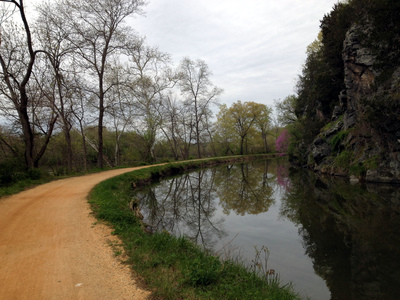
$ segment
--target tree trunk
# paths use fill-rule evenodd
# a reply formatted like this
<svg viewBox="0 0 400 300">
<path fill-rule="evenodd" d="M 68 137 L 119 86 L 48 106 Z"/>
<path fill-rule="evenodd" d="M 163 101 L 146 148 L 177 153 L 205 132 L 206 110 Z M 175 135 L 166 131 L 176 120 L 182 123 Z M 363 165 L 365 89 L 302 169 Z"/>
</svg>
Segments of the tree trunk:
<svg viewBox="0 0 400 300">
<path fill-rule="evenodd" d="M 34 137 L 30 123 L 27 108 L 28 99 L 25 92 L 21 91 L 21 101 L 19 106 L 16 106 L 21 124 L 24 138 L 25 148 L 25 161 L 27 169 L 33 169 L 34 167 L 33 151 L 34 145 Z"/>
<path fill-rule="evenodd" d="M 244 141 L 245 137 L 241 137 L 240 151 L 240 155 L 243 155 L 244 151 Z"/>
<path fill-rule="evenodd" d="M 58 115 L 53 115 L 53 117 L 50 123 L 49 129 L 46 135 L 44 144 L 42 146 L 40 150 L 36 155 L 34 158 L 34 168 L 38 168 L 39 160 L 41 159 L 45 152 L 49 143 L 56 121 L 58 117 Z"/>
<path fill-rule="evenodd" d="M 79 118 L 80 127 L 80 131 L 82 138 L 82 142 L 83 154 L 84 170 L 87 171 L 88 171 L 87 156 L 87 150 L 86 141 L 84 133 L 84 129 L 82 123 L 82 122 Z"/>
<path fill-rule="evenodd" d="M 268 151 L 267 136 L 267 135 L 264 131 L 262 134 L 262 137 L 264 145 L 264 150 L 266 154 Z"/>
<path fill-rule="evenodd" d="M 98 129 L 98 167 L 101 169 L 103 169 L 103 126 L 104 110 L 103 97 L 101 97 L 100 102 L 99 114 Z"/>
<path fill-rule="evenodd" d="M 66 142 L 67 146 L 66 153 L 67 163 L 67 167 L 68 173 L 71 173 L 72 171 L 72 155 L 73 157 L 72 151 L 72 147 L 70 131 L 66 123 L 67 122 L 63 117 L 63 121 L 64 129 L 63 127 L 64 138 Z"/>
</svg>

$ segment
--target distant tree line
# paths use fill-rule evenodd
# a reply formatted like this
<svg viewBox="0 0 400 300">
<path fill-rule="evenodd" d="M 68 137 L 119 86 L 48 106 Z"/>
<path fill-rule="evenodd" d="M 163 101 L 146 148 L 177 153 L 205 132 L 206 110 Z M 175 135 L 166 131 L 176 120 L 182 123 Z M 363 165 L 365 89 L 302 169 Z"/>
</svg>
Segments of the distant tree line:
<svg viewBox="0 0 400 300">
<path fill-rule="evenodd" d="M 23 1 L 9 0 L 0 0 L 0 163 L 0 170 L 29 170 L 44 166 L 57 174 L 87 170 L 93 167 L 132 165 L 139 162 L 152 162 L 164 159 L 187 159 L 193 157 L 263 152 L 273 150 L 267 142 L 271 135 L 271 109 L 264 105 L 251 102 L 236 102 L 229 108 L 225 105 L 221 106 L 217 122 L 213 118 L 213 110 L 217 105 L 223 90 L 211 82 L 212 73 L 204 60 L 183 58 L 177 67 L 173 66 L 170 55 L 146 44 L 145 38 L 136 33 L 126 22 L 129 17 L 143 14 L 144 0 L 107 0 L 100 3 L 93 0 L 60 0 L 44 2 L 37 7 L 37 17 L 33 21 L 26 15 Z"/>
</svg>

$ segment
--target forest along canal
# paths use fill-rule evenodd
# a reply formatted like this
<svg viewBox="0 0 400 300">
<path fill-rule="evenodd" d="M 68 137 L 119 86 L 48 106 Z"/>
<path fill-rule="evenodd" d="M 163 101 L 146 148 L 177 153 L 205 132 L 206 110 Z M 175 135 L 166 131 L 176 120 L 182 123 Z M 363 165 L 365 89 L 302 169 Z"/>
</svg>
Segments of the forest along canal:
<svg viewBox="0 0 400 300">
<path fill-rule="evenodd" d="M 314 299 L 395 299 L 400 295 L 400 187 L 389 185 L 350 185 L 345 178 L 323 177 L 304 170 L 290 171 L 285 161 L 267 160 L 201 170 L 164 180 L 160 183 L 142 188 L 133 196 L 139 199 L 144 221 L 158 230 L 165 230 L 177 236 L 183 235 L 223 257 L 238 258 L 250 267 L 256 255 L 256 248 L 260 251 L 263 246 L 269 248 L 268 268 L 279 274 L 282 284 L 292 282 L 296 291 L 302 296 Z"/>
</svg>

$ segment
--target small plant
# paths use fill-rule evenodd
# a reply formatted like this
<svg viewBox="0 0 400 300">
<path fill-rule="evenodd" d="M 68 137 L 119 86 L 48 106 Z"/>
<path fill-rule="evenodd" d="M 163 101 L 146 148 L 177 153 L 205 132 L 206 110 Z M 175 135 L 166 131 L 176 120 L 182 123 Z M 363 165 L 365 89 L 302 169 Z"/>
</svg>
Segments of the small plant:
<svg viewBox="0 0 400 300">
<path fill-rule="evenodd" d="M 270 283 L 275 283 L 279 281 L 278 279 L 278 275 L 276 274 L 274 269 L 268 269 L 268 259 L 270 255 L 270 251 L 269 250 L 266 246 L 262 246 L 261 249 L 258 249 L 257 246 L 254 246 L 256 253 L 255 257 L 252 263 L 251 269 L 257 274 L 262 277 L 266 278 Z"/>
</svg>

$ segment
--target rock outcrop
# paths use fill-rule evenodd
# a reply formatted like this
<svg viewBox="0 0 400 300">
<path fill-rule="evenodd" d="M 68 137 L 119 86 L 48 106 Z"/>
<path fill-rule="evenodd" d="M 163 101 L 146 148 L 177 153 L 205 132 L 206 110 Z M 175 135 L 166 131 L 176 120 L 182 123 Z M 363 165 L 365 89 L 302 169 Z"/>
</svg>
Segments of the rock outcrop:
<svg viewBox="0 0 400 300">
<path fill-rule="evenodd" d="M 387 53 L 383 56 L 378 54 L 379 46 L 366 46 L 365 39 L 368 35 L 369 28 L 353 24 L 347 32 L 343 45 L 344 78 L 345 88 L 339 95 L 338 105 L 334 108 L 331 120 L 321 131 L 314 141 L 310 149 L 308 157 L 308 165 L 318 171 L 338 175 L 356 176 L 360 180 L 379 182 L 400 183 L 400 62 L 394 68 L 392 60 L 390 69 L 382 67 L 385 63 L 382 58 L 390 59 L 392 53 Z"/>
</svg>

